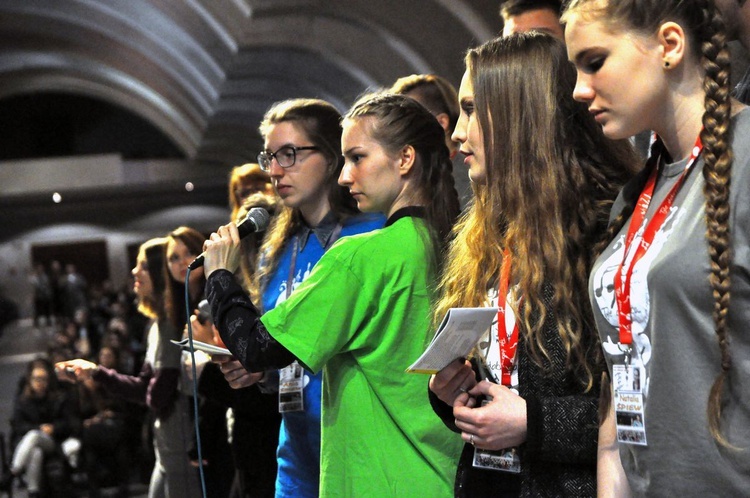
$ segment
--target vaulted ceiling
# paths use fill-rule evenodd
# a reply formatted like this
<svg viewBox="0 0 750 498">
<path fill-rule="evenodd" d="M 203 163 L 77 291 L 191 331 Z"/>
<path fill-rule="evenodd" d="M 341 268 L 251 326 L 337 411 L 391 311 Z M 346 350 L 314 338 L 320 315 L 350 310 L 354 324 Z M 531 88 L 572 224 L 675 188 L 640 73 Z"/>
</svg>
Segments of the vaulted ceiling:
<svg viewBox="0 0 750 498">
<path fill-rule="evenodd" d="M 343 111 L 365 90 L 391 85 L 398 77 L 415 73 L 438 73 L 459 86 L 465 50 L 492 37 L 500 28 L 497 0 L 0 0 L 0 216 L 6 219 L 0 241 L 49 223 L 89 222 L 108 227 L 118 220 L 101 213 L 124 213 L 129 221 L 151 216 L 156 210 L 183 205 L 226 206 L 226 174 L 232 166 L 253 161 L 262 143 L 256 127 L 272 102 L 293 97 L 318 97 L 329 101 Z M 127 163 L 95 180 L 96 168 L 47 165 L 36 173 L 18 160 L 31 158 L 119 152 L 125 160 L 154 157 L 183 160 L 180 168 Z M 188 196 L 183 187 L 193 171 L 203 178 L 208 189 Z M 50 183 L 74 191 L 65 197 L 68 206 L 52 206 Z M 60 147 L 61 142 L 73 143 L 74 147 Z"/>
<path fill-rule="evenodd" d="M 366 88 L 388 85 L 403 74 L 436 72 L 458 84 L 462 71 L 462 55 L 467 48 L 492 36 L 499 29 L 498 0 L 0 0 L 0 99 L 31 93 L 64 92 L 99 99 L 126 109 L 154 125 L 189 158 L 204 164 L 231 165 L 248 161 L 257 152 L 260 141 L 256 129 L 262 115 L 273 101 L 294 97 L 318 97 L 328 100 L 343 110 Z"/>
</svg>

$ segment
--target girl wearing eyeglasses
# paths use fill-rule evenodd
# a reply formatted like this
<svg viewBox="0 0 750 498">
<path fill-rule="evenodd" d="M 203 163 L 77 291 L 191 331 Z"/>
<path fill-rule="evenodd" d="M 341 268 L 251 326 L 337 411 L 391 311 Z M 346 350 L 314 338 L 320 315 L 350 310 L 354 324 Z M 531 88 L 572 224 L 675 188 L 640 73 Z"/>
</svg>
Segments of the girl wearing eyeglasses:
<svg viewBox="0 0 750 498">
<path fill-rule="evenodd" d="M 406 373 L 404 369 L 420 355 L 432 337 L 430 322 L 430 298 L 446 237 L 460 209 L 452 175 L 452 166 L 441 126 L 427 110 L 409 97 L 386 94 L 362 98 L 343 119 L 342 147 L 345 163 L 338 182 L 348 188 L 362 211 L 387 214 L 385 228 L 339 241 L 322 257 L 306 281 L 288 299 L 262 317 L 231 275 L 239 260 L 239 237 L 234 223 L 221 227 L 206 244 L 207 293 L 215 322 L 225 343 L 250 372 L 297 362 L 315 372 L 324 371 L 320 495 L 325 496 L 451 496 L 456 462 L 462 442 L 432 416 L 423 377 Z M 301 198 L 289 188 L 286 198 Z M 277 184 L 289 185 L 282 177 Z"/>
</svg>

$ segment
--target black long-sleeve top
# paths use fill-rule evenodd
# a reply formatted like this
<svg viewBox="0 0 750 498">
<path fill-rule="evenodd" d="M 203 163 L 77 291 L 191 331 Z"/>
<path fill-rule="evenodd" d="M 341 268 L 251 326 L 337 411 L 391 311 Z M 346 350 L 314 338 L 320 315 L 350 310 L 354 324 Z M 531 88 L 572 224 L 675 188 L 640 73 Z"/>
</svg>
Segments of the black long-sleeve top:
<svg viewBox="0 0 750 498">
<path fill-rule="evenodd" d="M 520 497 L 596 497 L 596 464 L 598 424 L 599 375 L 604 368 L 596 368 L 594 388 L 587 392 L 565 364 L 566 354 L 552 312 L 548 311 L 547 321 L 543 334 L 545 346 L 550 356 L 547 373 L 537 365 L 529 354 L 523 354 L 525 346 L 523 334 L 519 335 L 518 357 L 519 381 L 519 394 L 527 403 L 527 439 L 519 448 L 522 469 L 520 475 L 474 468 L 472 464 L 474 447 L 466 444 L 459 462 L 455 486 L 455 496 L 460 497 L 510 496 L 501 492 L 514 488 Z M 457 432 L 452 407 L 442 402 L 430 391 L 430 401 L 436 413 L 448 427 Z M 549 308 L 551 301 L 551 289 L 545 289 L 545 303 Z M 595 331 L 591 330 L 585 336 L 595 341 Z"/>
<path fill-rule="evenodd" d="M 225 345 L 249 372 L 258 372 L 285 367 L 295 361 L 294 355 L 272 337 L 260 320 L 260 314 L 232 273 L 223 269 L 212 272 L 206 282 L 206 295 L 211 307 L 211 311 L 214 322 Z"/>
</svg>

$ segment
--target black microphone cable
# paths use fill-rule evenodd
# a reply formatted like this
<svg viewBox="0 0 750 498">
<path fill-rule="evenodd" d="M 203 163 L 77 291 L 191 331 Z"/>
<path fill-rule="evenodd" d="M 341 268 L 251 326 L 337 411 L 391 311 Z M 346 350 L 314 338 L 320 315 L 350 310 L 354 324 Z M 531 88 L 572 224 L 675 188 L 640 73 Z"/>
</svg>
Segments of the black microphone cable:
<svg viewBox="0 0 750 498">
<path fill-rule="evenodd" d="M 197 372 L 193 339 L 192 327 L 190 319 L 191 313 L 189 294 L 189 278 L 192 270 L 188 267 L 185 279 L 185 299 L 187 320 L 188 340 L 189 350 L 191 358 L 194 418 L 195 432 L 201 487 L 203 498 L 207 498 L 205 477 L 202 454 L 202 448 L 199 423 L 198 388 Z"/>
</svg>

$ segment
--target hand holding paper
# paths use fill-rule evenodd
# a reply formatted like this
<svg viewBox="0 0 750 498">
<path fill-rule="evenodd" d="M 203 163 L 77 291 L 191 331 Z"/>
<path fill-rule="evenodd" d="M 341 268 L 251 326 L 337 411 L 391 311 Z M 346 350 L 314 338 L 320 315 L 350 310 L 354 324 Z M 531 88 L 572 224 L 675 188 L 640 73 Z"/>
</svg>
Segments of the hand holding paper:
<svg viewBox="0 0 750 498">
<path fill-rule="evenodd" d="M 220 354 L 230 356 L 233 354 L 226 348 L 221 347 L 211 344 L 205 343 L 200 341 L 194 340 L 193 342 L 193 346 L 196 351 L 202 351 L 210 355 L 213 354 Z M 190 347 L 189 340 L 190 339 L 186 338 L 179 341 L 171 340 L 172 343 L 181 347 L 184 351 L 189 351 Z"/>
<path fill-rule="evenodd" d="M 434 374 L 442 370 L 456 359 L 466 357 L 476 345 L 482 336 L 492 324 L 493 319 L 497 317 L 498 308 L 451 308 L 446 314 L 431 343 L 425 351 L 406 371 L 410 373 L 419 373 Z"/>
</svg>

